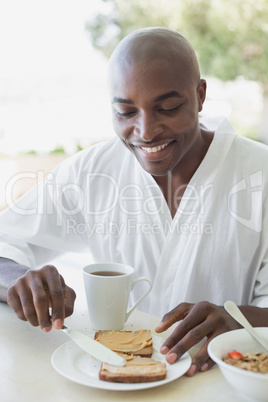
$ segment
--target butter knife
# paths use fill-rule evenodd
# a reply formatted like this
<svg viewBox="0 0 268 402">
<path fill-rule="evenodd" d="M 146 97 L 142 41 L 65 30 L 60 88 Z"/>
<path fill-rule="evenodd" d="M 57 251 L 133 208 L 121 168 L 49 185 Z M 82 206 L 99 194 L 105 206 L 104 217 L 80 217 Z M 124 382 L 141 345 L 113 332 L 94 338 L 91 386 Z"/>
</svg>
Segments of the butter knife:
<svg viewBox="0 0 268 402">
<path fill-rule="evenodd" d="M 111 365 L 119 366 L 123 366 L 126 364 L 126 360 L 108 348 L 97 341 L 82 333 L 76 330 L 64 326 L 60 329 L 71 338 L 79 347 L 92 356 L 101 361 L 107 363 Z"/>
</svg>

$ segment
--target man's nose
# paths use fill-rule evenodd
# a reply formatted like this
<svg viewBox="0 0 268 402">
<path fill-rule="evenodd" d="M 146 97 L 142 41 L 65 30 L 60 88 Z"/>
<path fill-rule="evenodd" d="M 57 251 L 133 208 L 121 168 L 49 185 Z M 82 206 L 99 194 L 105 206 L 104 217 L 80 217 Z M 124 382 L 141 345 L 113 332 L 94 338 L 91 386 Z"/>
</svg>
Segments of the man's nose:
<svg viewBox="0 0 268 402">
<path fill-rule="evenodd" d="M 143 141 L 148 142 L 152 141 L 156 136 L 162 132 L 162 126 L 159 120 L 152 111 L 151 113 L 148 112 L 143 112 L 145 113 L 140 113 L 136 120 L 134 128 L 134 135 L 136 135 L 140 137 Z"/>
</svg>

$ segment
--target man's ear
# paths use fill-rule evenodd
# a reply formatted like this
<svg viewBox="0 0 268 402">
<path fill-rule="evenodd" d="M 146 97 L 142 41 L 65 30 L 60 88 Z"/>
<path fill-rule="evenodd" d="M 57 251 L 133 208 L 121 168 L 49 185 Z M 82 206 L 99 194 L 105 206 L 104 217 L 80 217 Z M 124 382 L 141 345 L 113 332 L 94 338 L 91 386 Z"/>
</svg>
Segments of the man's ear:
<svg viewBox="0 0 268 402">
<path fill-rule="evenodd" d="M 203 108 L 203 104 L 205 100 L 206 96 L 206 91 L 207 85 L 206 80 L 202 79 L 201 79 L 197 89 L 198 101 L 198 111 L 201 112 Z"/>
</svg>

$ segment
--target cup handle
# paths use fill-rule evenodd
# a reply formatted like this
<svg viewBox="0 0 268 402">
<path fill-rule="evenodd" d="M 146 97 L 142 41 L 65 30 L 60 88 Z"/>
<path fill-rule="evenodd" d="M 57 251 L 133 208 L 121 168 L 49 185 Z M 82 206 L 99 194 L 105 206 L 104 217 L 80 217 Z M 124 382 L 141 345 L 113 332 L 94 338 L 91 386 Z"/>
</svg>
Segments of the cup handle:
<svg viewBox="0 0 268 402">
<path fill-rule="evenodd" d="M 126 320 L 128 319 L 130 315 L 138 305 L 150 292 L 152 288 L 152 284 L 150 280 L 144 277 L 141 277 L 133 281 L 131 289 L 132 290 L 137 283 L 141 281 L 146 281 L 149 285 L 148 289 L 143 296 L 140 297 L 130 309 L 126 314 Z"/>
</svg>

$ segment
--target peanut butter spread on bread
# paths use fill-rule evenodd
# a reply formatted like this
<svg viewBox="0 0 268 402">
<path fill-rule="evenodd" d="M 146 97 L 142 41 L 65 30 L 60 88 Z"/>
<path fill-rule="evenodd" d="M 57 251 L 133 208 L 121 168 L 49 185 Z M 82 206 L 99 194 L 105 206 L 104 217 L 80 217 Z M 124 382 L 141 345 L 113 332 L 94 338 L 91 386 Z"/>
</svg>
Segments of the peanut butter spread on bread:
<svg viewBox="0 0 268 402">
<path fill-rule="evenodd" d="M 165 363 L 162 363 L 151 358 L 136 356 L 132 356 L 132 358 L 129 358 L 126 365 L 122 367 L 113 366 L 103 362 L 102 369 L 103 371 L 107 370 L 111 373 L 122 374 L 122 375 L 126 374 L 131 375 L 131 374 L 148 375 L 156 374 L 161 373 L 166 374 L 166 367 Z"/>
<path fill-rule="evenodd" d="M 131 353 L 135 353 L 147 347 L 152 345 L 152 337 L 150 331 L 141 329 L 140 331 L 101 331 L 96 338 L 96 340 L 115 352 Z"/>
</svg>

